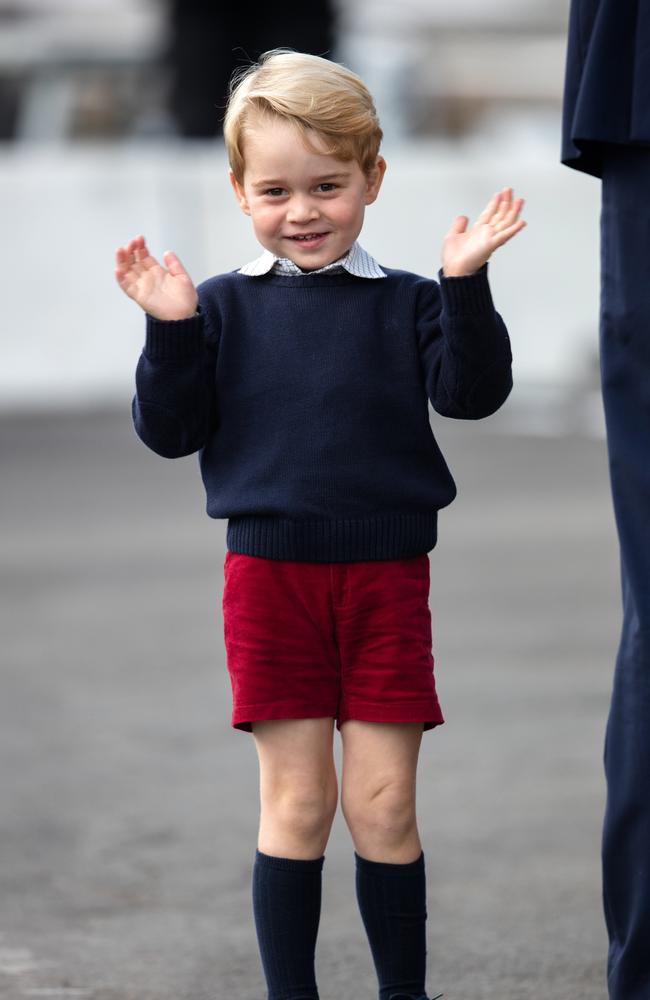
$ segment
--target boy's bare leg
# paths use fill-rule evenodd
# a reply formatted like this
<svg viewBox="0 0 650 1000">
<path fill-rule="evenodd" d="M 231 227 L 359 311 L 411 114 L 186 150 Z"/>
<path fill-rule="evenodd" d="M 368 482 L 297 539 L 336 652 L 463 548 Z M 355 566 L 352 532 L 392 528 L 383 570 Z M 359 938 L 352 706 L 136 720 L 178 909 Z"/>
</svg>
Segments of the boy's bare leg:
<svg viewBox="0 0 650 1000">
<path fill-rule="evenodd" d="M 314 859 L 323 855 L 330 833 L 338 801 L 338 785 L 333 752 L 334 717 L 253 721 L 253 733 L 259 758 L 260 776 L 260 821 L 258 849 L 271 856 L 298 859 Z"/>
<path fill-rule="evenodd" d="M 404 864 L 416 860 L 422 851 L 416 820 L 416 771 L 423 730 L 423 723 L 377 723 L 348 719 L 340 728 L 343 751 L 341 805 L 356 851 L 367 860 Z"/>
<path fill-rule="evenodd" d="M 343 747 L 342 808 L 355 845 L 355 879 L 357 898 L 377 974 L 380 1000 L 388 1000 L 394 994 L 417 997 L 425 995 L 427 902 L 425 864 L 416 821 L 415 793 L 417 761 L 423 730 L 423 723 L 377 723 L 349 719 L 341 727 Z"/>
<path fill-rule="evenodd" d="M 252 875 L 252 892 L 255 923 L 269 998 L 287 997 L 316 1000 L 318 992 L 315 976 L 315 950 L 320 917 L 324 852 L 337 806 L 338 790 L 333 755 L 333 717 L 322 718 L 253 721 L 253 732 L 259 757 L 261 814 L 258 844 Z"/>
</svg>

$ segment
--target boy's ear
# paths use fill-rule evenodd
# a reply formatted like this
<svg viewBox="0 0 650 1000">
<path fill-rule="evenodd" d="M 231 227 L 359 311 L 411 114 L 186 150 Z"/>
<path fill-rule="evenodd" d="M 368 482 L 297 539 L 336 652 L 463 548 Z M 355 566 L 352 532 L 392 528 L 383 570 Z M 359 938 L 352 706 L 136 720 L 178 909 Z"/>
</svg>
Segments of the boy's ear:
<svg viewBox="0 0 650 1000">
<path fill-rule="evenodd" d="M 243 187 L 237 180 L 232 169 L 229 169 L 229 179 L 241 208 L 245 214 L 250 215 L 250 207 Z"/>
<path fill-rule="evenodd" d="M 367 180 L 365 198 L 365 204 L 368 205 L 374 202 L 378 195 L 386 169 L 387 165 L 384 157 L 380 155 L 377 158 L 375 165 L 367 176 Z"/>
</svg>

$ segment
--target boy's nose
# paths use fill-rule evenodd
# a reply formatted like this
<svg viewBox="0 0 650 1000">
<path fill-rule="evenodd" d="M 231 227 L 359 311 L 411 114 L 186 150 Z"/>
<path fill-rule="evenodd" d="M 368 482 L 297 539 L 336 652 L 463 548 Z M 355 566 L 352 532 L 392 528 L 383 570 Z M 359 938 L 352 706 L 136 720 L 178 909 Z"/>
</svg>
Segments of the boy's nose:
<svg viewBox="0 0 650 1000">
<path fill-rule="evenodd" d="M 299 197 L 292 199 L 288 207 L 287 216 L 287 221 L 297 223 L 303 223 L 317 218 L 319 214 L 317 207 L 311 199 Z"/>
</svg>

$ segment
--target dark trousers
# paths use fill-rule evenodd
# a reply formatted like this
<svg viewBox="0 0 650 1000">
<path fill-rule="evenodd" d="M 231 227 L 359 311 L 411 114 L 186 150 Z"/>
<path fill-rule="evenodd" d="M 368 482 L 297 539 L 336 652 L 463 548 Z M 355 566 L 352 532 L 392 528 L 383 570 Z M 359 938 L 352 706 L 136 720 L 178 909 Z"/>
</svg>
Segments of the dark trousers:
<svg viewBox="0 0 650 1000">
<path fill-rule="evenodd" d="M 603 896 L 605 917 L 609 935 L 608 978 L 611 1000 L 648 1000 L 650 996 L 650 148 L 608 146 L 603 167 L 601 229 L 601 370 L 613 501 L 620 546 L 623 607 L 623 624 L 614 675 L 612 696 L 605 738 L 604 762 L 608 790 L 603 832 Z"/>
</svg>

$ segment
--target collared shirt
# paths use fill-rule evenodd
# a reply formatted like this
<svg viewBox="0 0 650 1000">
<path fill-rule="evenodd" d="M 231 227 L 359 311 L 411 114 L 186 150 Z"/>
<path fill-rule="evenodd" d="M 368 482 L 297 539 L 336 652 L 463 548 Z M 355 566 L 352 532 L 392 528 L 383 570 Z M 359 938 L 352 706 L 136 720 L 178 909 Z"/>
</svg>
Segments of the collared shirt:
<svg viewBox="0 0 650 1000">
<path fill-rule="evenodd" d="M 355 241 L 347 253 L 335 261 L 312 271 L 303 271 L 292 261 L 286 258 L 279 258 L 266 248 L 259 257 L 240 268 L 239 273 L 251 276 L 260 276 L 269 272 L 292 275 L 316 274 L 326 272 L 340 272 L 344 270 L 356 276 L 366 278 L 385 278 L 386 274 L 381 268 L 375 259 Z"/>
</svg>

